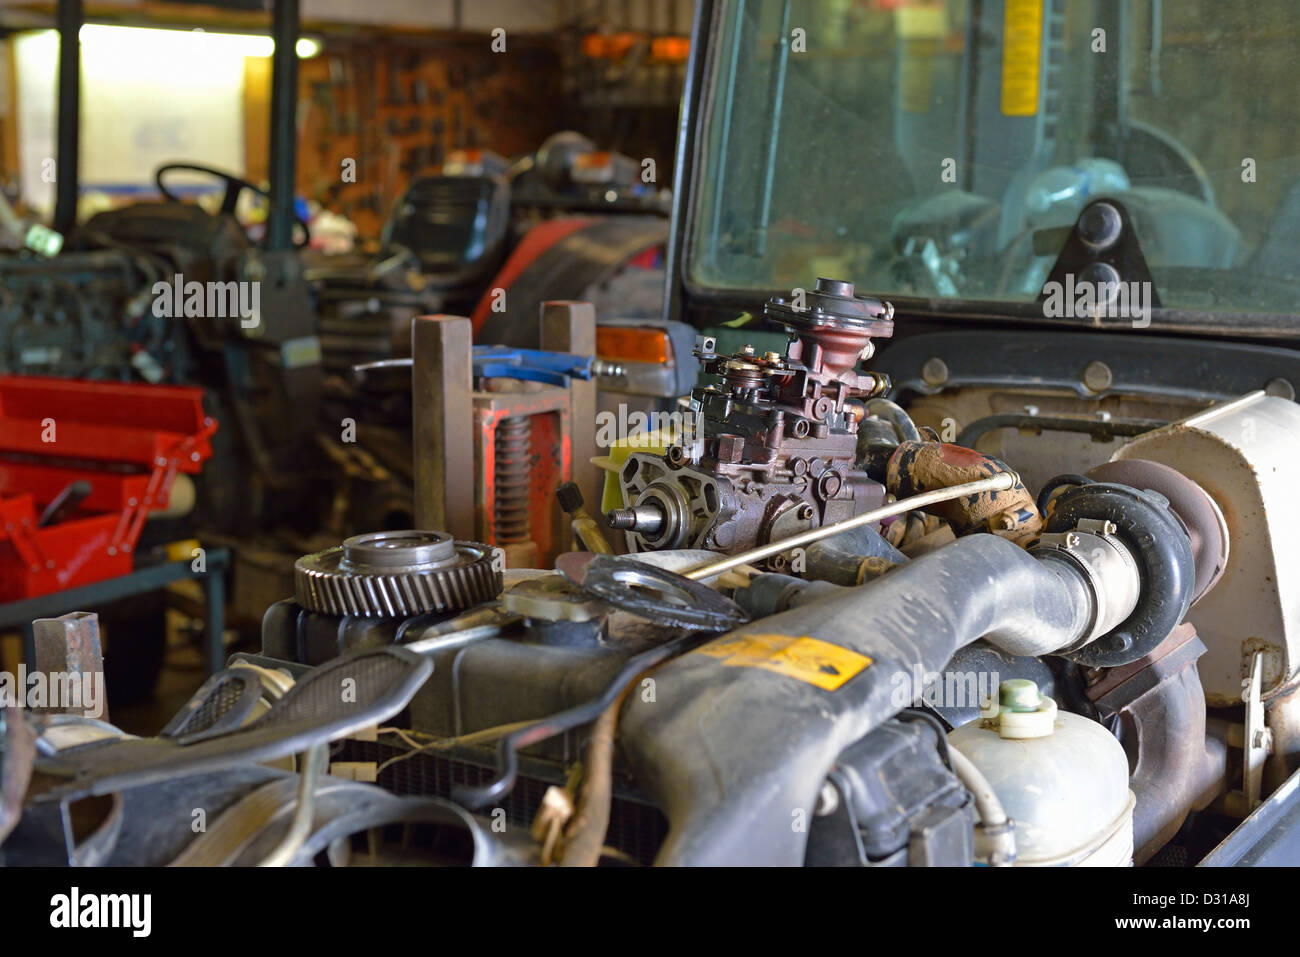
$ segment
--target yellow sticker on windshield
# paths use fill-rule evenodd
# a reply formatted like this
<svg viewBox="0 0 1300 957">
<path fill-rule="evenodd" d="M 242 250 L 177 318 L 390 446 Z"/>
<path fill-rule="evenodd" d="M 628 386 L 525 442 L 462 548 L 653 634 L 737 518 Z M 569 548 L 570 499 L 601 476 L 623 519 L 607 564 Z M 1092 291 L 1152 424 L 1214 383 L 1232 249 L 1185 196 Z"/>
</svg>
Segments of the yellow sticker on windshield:
<svg viewBox="0 0 1300 957">
<path fill-rule="evenodd" d="M 758 668 L 784 675 L 833 692 L 871 664 L 873 659 L 846 648 L 807 636 L 798 637 L 778 634 L 750 634 L 712 642 L 696 652 L 718 659 L 722 665 Z"/>
<path fill-rule="evenodd" d="M 1005 6 L 1001 84 L 1001 112 L 1008 116 L 1028 117 L 1036 115 L 1038 109 L 1042 48 L 1043 0 L 1005 0 Z"/>
</svg>

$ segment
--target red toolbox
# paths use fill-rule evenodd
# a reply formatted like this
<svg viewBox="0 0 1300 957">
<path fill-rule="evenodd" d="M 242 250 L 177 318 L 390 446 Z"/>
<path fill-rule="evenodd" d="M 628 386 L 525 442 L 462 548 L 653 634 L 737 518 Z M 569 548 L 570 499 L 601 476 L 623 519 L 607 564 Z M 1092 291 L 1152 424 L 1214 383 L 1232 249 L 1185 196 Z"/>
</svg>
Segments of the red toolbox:
<svg viewBox="0 0 1300 957">
<path fill-rule="evenodd" d="M 134 550 L 148 512 L 166 507 L 176 472 L 197 474 L 211 454 L 210 439 L 218 424 L 203 411 L 201 388 L 118 383 L 21 376 L 0 376 L 0 602 L 33 597 L 131 572 Z M 67 515 L 42 525 L 42 513 L 76 482 L 85 482 L 90 489 Z"/>
</svg>

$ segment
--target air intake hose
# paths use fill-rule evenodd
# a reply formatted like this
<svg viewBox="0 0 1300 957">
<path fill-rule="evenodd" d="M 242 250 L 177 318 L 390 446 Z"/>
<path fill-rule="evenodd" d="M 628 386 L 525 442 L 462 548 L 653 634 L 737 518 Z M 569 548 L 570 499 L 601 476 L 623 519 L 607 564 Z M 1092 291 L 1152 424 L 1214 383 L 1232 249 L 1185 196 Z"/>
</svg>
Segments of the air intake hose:
<svg viewBox="0 0 1300 957">
<path fill-rule="evenodd" d="M 940 671 L 956 650 L 980 638 L 1015 654 L 1042 654 L 1085 641 L 1097 619 L 1093 593 L 1081 570 L 1048 554 L 1032 555 L 1006 539 L 990 534 L 973 534 L 901 566 L 876 580 L 750 623 L 664 665 L 654 673 L 655 695 L 633 695 L 624 712 L 620 737 L 642 785 L 650 790 L 671 824 L 657 863 L 669 865 L 765 864 L 802 865 L 807 832 L 822 782 L 841 752 L 900 710 L 900 687 L 910 703 L 914 668 Z"/>
</svg>

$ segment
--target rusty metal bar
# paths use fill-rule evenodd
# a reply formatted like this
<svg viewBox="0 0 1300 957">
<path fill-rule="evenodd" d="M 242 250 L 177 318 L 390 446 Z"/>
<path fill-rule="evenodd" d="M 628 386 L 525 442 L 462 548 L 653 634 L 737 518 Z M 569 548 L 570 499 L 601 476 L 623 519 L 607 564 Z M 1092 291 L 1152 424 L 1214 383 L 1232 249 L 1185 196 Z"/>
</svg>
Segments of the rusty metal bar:
<svg viewBox="0 0 1300 957">
<path fill-rule="evenodd" d="M 94 612 L 72 612 L 56 618 L 41 618 L 33 621 L 36 670 L 46 676 L 47 686 L 53 688 L 55 675 L 67 676 L 62 687 L 71 688 L 75 683 L 82 688 L 93 687 L 101 694 L 104 689 L 104 665 L 98 617 Z M 83 699 L 78 707 L 67 702 L 41 709 L 46 712 L 76 714 L 108 720 L 107 701 L 99 701 L 94 705 Z M 87 686 L 82 678 L 88 679 L 93 685 Z"/>
</svg>

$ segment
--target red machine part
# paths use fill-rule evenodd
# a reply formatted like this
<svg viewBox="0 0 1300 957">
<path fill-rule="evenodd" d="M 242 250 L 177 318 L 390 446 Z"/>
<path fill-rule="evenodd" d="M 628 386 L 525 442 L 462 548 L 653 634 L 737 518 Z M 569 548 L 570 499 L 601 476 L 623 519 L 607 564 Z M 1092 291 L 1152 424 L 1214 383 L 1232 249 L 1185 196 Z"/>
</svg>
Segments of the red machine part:
<svg viewBox="0 0 1300 957">
<path fill-rule="evenodd" d="M 479 540 L 504 548 L 507 567 L 547 567 L 564 549 L 563 524 L 554 499 L 556 487 L 573 476 L 570 392 L 566 387 L 544 386 L 532 391 L 473 392 L 476 477 L 476 522 Z"/>
<path fill-rule="evenodd" d="M 210 439 L 218 424 L 203 411 L 201 388 L 96 382 L 38 377 L 0 376 L 0 602 L 32 597 L 130 572 L 133 553 L 148 513 L 166 507 L 176 472 L 197 474 L 211 454 Z M 39 513 L 76 480 L 88 482 L 90 491 L 69 519 L 41 527 Z"/>
<path fill-rule="evenodd" d="M 475 342 L 492 309 L 497 289 L 508 290 L 517 278 L 543 254 L 565 238 L 595 222 L 593 217 L 560 217 L 537 224 L 528 231 L 493 280 L 488 290 L 480 299 L 471 318 Z"/>
</svg>

